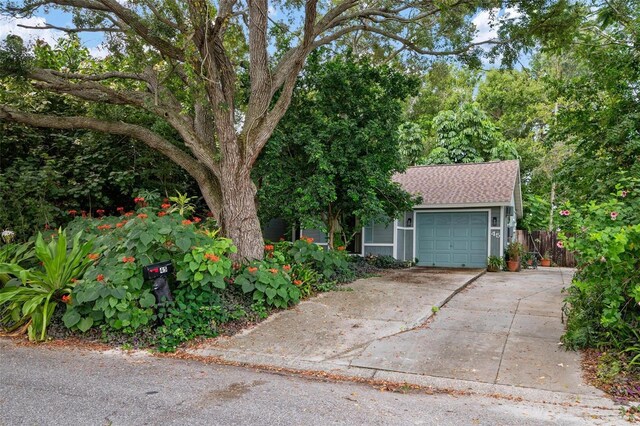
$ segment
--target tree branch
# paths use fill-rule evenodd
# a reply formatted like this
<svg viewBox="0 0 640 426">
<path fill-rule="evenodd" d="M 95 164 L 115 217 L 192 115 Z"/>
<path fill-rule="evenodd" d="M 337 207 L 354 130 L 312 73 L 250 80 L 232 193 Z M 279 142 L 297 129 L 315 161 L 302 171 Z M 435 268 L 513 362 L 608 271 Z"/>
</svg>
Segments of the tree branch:
<svg viewBox="0 0 640 426">
<path fill-rule="evenodd" d="M 116 32 L 120 33 L 124 32 L 122 29 L 113 27 L 100 27 L 74 28 L 62 27 L 49 24 L 46 24 L 38 26 L 33 26 L 22 24 L 17 24 L 17 26 L 22 28 L 40 30 L 51 29 L 61 31 L 70 34 L 85 32 Z"/>
<path fill-rule="evenodd" d="M 58 129 L 81 129 L 125 136 L 139 140 L 151 148 L 163 154 L 190 173 L 194 178 L 198 175 L 206 172 L 203 166 L 191 156 L 154 132 L 141 126 L 123 122 L 111 122 L 88 117 L 66 117 L 28 113 L 14 109 L 9 106 L 0 104 L 0 120 L 39 127 Z"/>
</svg>

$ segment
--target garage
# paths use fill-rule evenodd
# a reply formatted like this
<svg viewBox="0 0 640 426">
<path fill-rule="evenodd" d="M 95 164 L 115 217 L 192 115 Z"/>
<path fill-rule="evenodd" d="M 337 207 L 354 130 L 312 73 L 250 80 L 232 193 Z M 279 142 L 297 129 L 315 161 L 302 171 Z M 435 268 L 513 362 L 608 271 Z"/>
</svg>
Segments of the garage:
<svg viewBox="0 0 640 426">
<path fill-rule="evenodd" d="M 488 255 L 488 211 L 462 212 L 416 212 L 416 256 L 419 260 L 418 265 L 423 266 L 448 267 L 485 267 Z"/>
</svg>

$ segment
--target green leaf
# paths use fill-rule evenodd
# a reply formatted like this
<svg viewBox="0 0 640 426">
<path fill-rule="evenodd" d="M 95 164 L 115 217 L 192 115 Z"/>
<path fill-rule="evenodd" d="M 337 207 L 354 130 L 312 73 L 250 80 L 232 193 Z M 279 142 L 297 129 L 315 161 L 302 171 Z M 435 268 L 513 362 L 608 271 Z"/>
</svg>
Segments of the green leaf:
<svg viewBox="0 0 640 426">
<path fill-rule="evenodd" d="M 64 325 L 68 328 L 70 328 L 77 324 L 80 320 L 81 316 L 75 309 L 71 309 L 66 311 L 62 318 Z"/>
<path fill-rule="evenodd" d="M 267 289 L 266 287 L 265 293 L 269 299 L 273 299 L 276 295 L 277 294 L 276 290 L 270 287 L 268 287 Z"/>
<path fill-rule="evenodd" d="M 202 272 L 197 271 L 194 275 L 194 281 L 199 282 L 203 280 L 204 276 L 202 273 Z"/>
<path fill-rule="evenodd" d="M 159 234 L 164 235 L 170 234 L 172 230 L 170 227 L 161 227 L 158 231 Z"/>
<path fill-rule="evenodd" d="M 184 252 L 188 251 L 191 247 L 192 243 L 190 238 L 186 237 L 181 237 L 176 240 L 176 245 Z"/>
<path fill-rule="evenodd" d="M 140 241 L 146 246 L 148 246 L 154 239 L 154 237 L 148 233 L 145 232 L 140 235 Z"/>
<path fill-rule="evenodd" d="M 189 280 L 191 276 L 190 272 L 187 270 L 179 270 L 176 276 L 177 281 L 185 282 Z"/>
<path fill-rule="evenodd" d="M 86 318 L 82 318 L 78 324 L 78 328 L 81 332 L 85 332 L 90 329 L 94 322 L 92 317 L 84 317 Z"/>
<path fill-rule="evenodd" d="M 142 308 L 146 308 L 151 307 L 155 305 L 155 298 L 152 294 L 147 292 L 142 295 L 139 302 Z"/>
<path fill-rule="evenodd" d="M 245 294 L 250 292 L 254 290 L 255 288 L 254 284 L 247 280 L 245 280 L 245 281 L 241 283 L 242 289 L 242 290 Z"/>
</svg>

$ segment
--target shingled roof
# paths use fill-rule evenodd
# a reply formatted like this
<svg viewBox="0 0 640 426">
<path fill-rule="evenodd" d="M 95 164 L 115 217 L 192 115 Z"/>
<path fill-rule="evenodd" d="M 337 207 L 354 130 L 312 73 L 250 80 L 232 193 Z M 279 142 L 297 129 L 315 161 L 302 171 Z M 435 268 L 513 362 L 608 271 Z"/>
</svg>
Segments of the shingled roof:
<svg viewBox="0 0 640 426">
<path fill-rule="evenodd" d="M 518 160 L 492 162 L 443 165 L 419 166 L 410 167 L 403 174 L 397 174 L 393 177 L 394 181 L 400 183 L 403 188 L 410 193 L 422 197 L 422 206 L 435 207 L 439 206 L 496 205 L 509 205 L 515 192 L 516 209 L 521 217 L 522 211 L 519 174 L 519 164 Z"/>
</svg>

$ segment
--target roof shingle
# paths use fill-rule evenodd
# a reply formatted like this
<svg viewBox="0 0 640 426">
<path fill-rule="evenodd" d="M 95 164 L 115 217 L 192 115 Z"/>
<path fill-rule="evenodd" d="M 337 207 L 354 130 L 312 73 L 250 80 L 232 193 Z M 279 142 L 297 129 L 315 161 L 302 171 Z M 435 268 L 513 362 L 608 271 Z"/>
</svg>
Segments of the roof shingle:
<svg viewBox="0 0 640 426">
<path fill-rule="evenodd" d="M 398 183 L 408 192 L 414 195 L 421 196 L 423 200 L 422 205 L 452 205 L 475 204 L 505 204 L 511 201 L 517 181 L 519 170 L 519 160 L 509 160 L 484 163 L 474 163 L 443 165 L 419 166 L 409 167 L 404 173 L 394 175 L 393 180 Z"/>
</svg>

